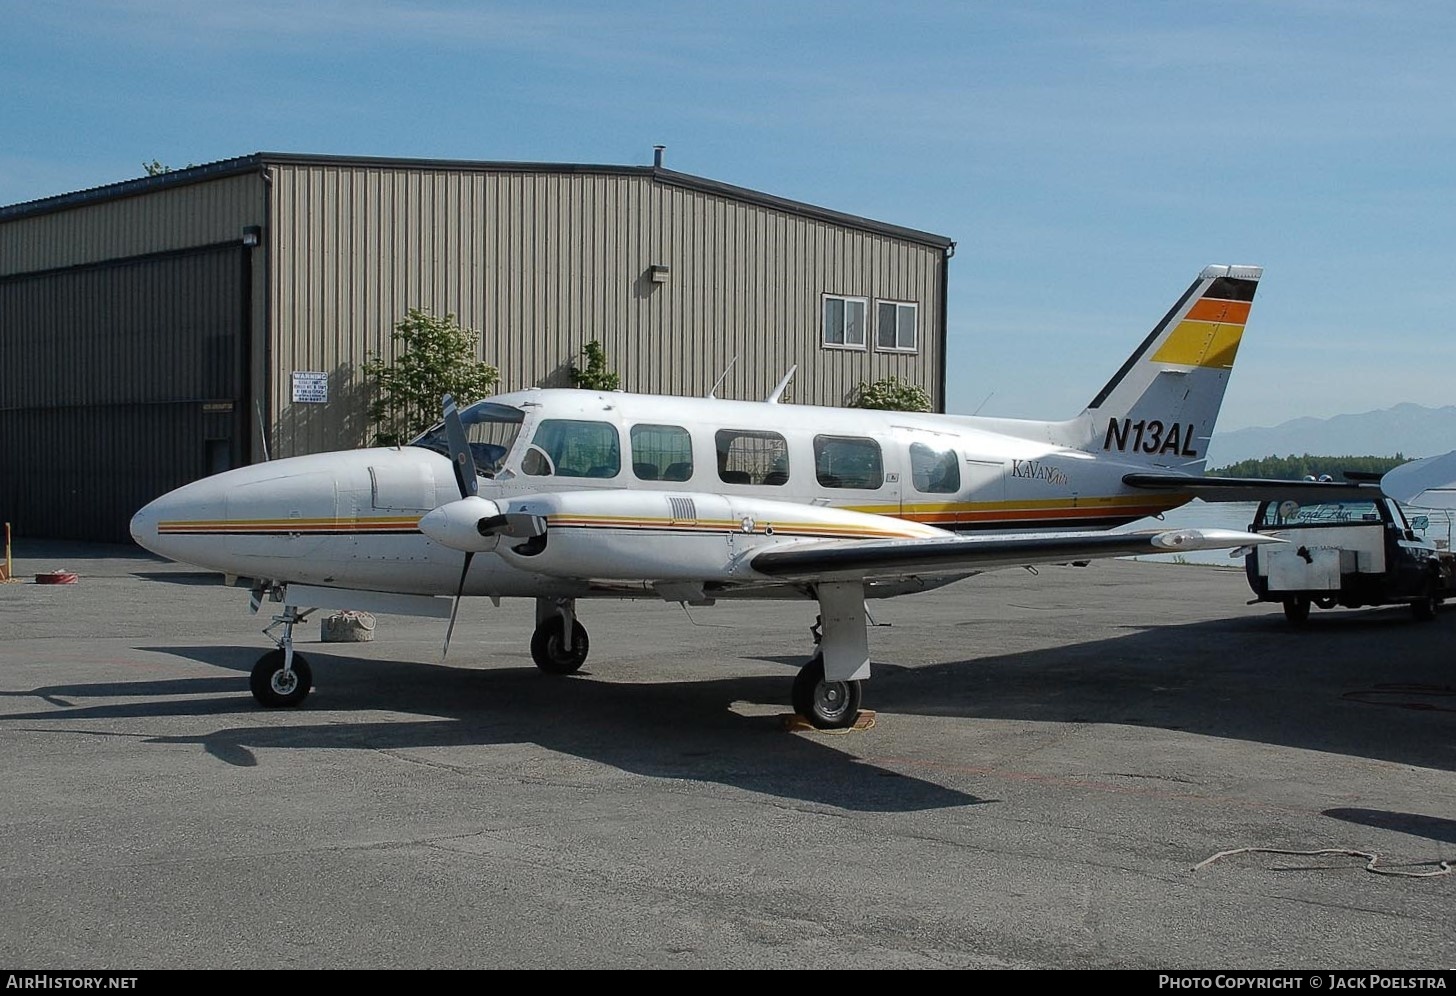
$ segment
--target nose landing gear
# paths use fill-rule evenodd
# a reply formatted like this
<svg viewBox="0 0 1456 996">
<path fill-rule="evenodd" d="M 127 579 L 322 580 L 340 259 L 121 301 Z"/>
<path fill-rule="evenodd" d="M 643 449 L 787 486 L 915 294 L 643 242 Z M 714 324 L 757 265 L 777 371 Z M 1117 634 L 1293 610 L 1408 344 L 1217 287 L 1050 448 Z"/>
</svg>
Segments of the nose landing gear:
<svg viewBox="0 0 1456 996">
<path fill-rule="evenodd" d="M 301 612 L 294 606 L 285 606 L 283 614 L 273 617 L 273 623 L 262 631 L 278 643 L 278 648 L 263 655 L 254 666 L 250 678 L 250 688 L 256 700 L 265 707 L 291 707 L 300 705 L 312 689 L 312 671 L 307 659 L 293 650 L 292 630 L 294 625 L 305 620 L 312 610 Z M 284 628 L 281 635 L 274 637 L 270 631 L 280 625 Z"/>
</svg>

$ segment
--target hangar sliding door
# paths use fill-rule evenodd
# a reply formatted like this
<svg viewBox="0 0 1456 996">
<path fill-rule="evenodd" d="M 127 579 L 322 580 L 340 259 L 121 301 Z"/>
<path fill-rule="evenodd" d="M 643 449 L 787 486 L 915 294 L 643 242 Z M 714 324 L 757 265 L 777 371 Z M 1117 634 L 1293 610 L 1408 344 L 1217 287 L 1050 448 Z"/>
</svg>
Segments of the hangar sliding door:
<svg viewBox="0 0 1456 996">
<path fill-rule="evenodd" d="M 245 357 L 248 295 L 245 249 L 234 243 L 0 279 L 0 517 L 14 523 L 16 535 L 114 542 L 129 542 L 128 522 L 135 509 L 169 489 L 247 460 Z"/>
</svg>

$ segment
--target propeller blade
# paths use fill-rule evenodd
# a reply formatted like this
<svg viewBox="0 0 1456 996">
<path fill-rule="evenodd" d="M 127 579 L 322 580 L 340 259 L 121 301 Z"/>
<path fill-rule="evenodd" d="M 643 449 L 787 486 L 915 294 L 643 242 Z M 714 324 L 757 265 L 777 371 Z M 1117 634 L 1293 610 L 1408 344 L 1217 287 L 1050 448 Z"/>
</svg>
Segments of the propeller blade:
<svg viewBox="0 0 1456 996">
<path fill-rule="evenodd" d="M 464 562 L 457 590 L 452 607 L 442 652 L 442 663 L 447 656 L 457 616 L 463 590 L 474 553 L 467 550 L 464 558 Z"/>
<path fill-rule="evenodd" d="M 450 446 L 452 462 L 462 499 L 477 495 L 478 483 L 475 463 L 468 442 L 468 438 L 453 397 L 447 393 L 442 399 L 447 440 Z"/>
</svg>

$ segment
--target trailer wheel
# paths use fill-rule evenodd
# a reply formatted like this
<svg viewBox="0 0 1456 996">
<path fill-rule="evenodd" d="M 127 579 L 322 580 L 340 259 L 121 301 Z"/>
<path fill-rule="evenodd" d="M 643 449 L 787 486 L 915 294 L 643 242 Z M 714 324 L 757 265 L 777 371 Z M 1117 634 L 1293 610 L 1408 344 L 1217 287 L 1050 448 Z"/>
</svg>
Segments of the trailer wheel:
<svg viewBox="0 0 1456 996">
<path fill-rule="evenodd" d="M 1306 624 L 1310 612 L 1311 602 L 1308 597 L 1300 596 L 1290 596 L 1283 599 L 1283 608 L 1287 621 L 1295 626 Z"/>
</svg>

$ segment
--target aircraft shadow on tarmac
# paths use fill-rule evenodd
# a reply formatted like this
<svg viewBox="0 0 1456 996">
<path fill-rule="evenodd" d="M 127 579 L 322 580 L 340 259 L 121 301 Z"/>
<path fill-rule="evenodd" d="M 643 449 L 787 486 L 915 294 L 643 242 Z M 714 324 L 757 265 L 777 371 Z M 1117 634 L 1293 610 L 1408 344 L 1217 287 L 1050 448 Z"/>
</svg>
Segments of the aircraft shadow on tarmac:
<svg viewBox="0 0 1456 996">
<path fill-rule="evenodd" d="M 1121 636 L 1046 649 L 975 657 L 915 668 L 878 668 L 866 703 L 884 712 L 1056 722 L 1119 724 L 1174 730 L 1456 771 L 1456 614 L 1447 613 L 1431 624 L 1415 622 L 1403 608 L 1317 615 L 1301 630 L 1270 614 L 1135 629 Z M 973 627 L 962 632 L 993 636 L 994 626 L 979 632 Z"/>
<path fill-rule="evenodd" d="M 1335 808 L 1326 810 L 1322 815 L 1347 822 L 1393 830 L 1442 842 L 1456 844 L 1456 820 L 1402 812 L 1356 808 Z"/>
<path fill-rule="evenodd" d="M 382 750 L 529 743 L 651 777 L 708 781 L 784 798 L 867 812 L 895 812 L 967 806 L 987 800 L 866 762 L 839 748 L 840 737 L 785 733 L 780 716 L 745 716 L 726 708 L 735 701 L 772 703 L 785 698 L 784 678 L 755 676 L 700 681 L 626 684 L 542 675 L 534 667 L 474 669 L 389 660 L 352 659 L 308 648 L 318 690 L 301 711 L 268 711 L 269 725 L 229 726 L 201 736 L 148 736 L 145 743 L 199 743 L 209 754 L 236 766 L 256 765 L 258 750 L 297 748 Z M 12 714 L 0 718 L 6 724 L 203 715 L 260 715 L 247 689 L 246 673 L 259 652 L 253 647 L 147 647 L 242 672 L 235 677 L 207 677 L 46 687 L 25 693 L 64 706 L 77 699 L 126 696 L 134 701 Z M 362 711 L 419 714 L 419 720 L 339 722 L 340 715 Z"/>
<path fill-rule="evenodd" d="M 1302 631 L 1267 613 L 1188 624 L 1134 628 L 1112 638 L 913 667 L 877 665 L 866 704 L 884 714 L 1138 725 L 1456 771 L 1456 696 L 1451 649 L 1456 623 L 1449 614 L 1431 624 L 1414 623 L 1400 610 L 1319 614 Z M 155 738 L 161 742 L 194 742 L 230 764 L 256 764 L 255 750 L 279 747 L 390 749 L 529 743 L 654 777 L 706 780 L 782 797 L 868 811 L 902 811 L 959 806 L 986 801 L 859 760 L 851 754 L 856 740 L 781 733 L 778 716 L 745 717 L 728 708 L 732 702 L 783 703 L 787 690 L 785 677 L 749 676 L 649 683 L 615 683 L 605 660 L 590 680 L 544 676 L 529 668 L 468 668 L 399 661 L 354 659 L 308 647 L 320 692 L 299 715 L 382 710 L 428 717 L 413 721 L 287 722 L 288 712 L 270 713 L 270 724 L 222 729 L 198 738 Z M 143 647 L 240 672 L 235 678 L 217 676 L 49 687 L 28 692 L 63 708 L 3 717 L 9 721 L 196 715 L 257 715 L 245 678 L 258 647 Z M 947 657 L 956 642 L 988 645 L 1004 623 L 947 625 Z M 144 696 L 152 700 L 69 708 L 73 699 Z M 801 658 L 760 658 L 797 666 Z"/>
</svg>

